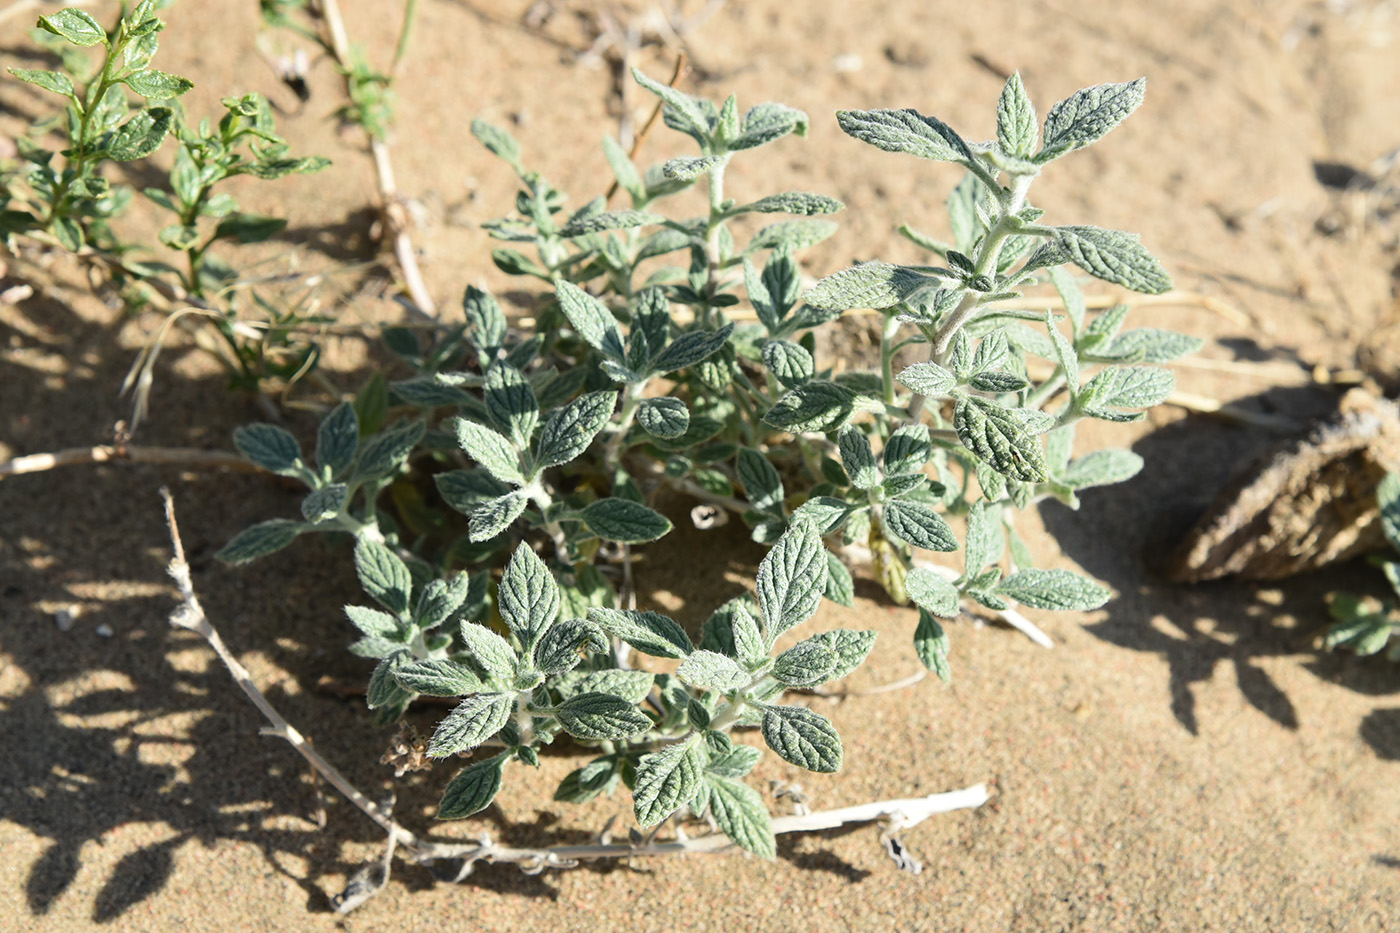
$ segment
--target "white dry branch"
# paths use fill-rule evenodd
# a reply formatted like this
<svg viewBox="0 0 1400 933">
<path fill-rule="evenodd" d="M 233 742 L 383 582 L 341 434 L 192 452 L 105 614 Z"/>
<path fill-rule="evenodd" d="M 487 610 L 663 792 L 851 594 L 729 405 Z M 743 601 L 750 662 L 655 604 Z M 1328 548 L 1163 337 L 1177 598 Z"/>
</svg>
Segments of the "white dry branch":
<svg viewBox="0 0 1400 933">
<path fill-rule="evenodd" d="M 337 910 L 346 913 L 383 889 L 393 855 L 398 852 L 420 865 L 449 859 L 462 862 L 455 880 L 465 880 L 477 862 L 513 863 L 528 873 L 576 867 L 581 861 L 663 855 L 719 853 L 736 847 L 722 832 L 690 837 L 677 823 L 674 841 L 655 841 L 655 831 L 648 837 L 633 836 L 634 842 L 524 848 L 498 845 L 484 833 L 475 843 L 443 843 L 426 839 L 400 825 L 385 807 L 370 799 L 315 750 L 308 738 L 281 716 L 253 682 L 251 675 L 226 646 L 195 594 L 175 515 L 174 502 L 168 488 L 161 488 L 173 556 L 168 569 L 182 600 L 170 617 L 170 625 L 197 633 L 210 645 L 245 695 L 269 723 L 259 733 L 285 740 L 307 761 L 311 768 L 382 828 L 388 836 L 386 855 L 354 876 L 343 893 L 333 900 Z M 881 823 L 883 840 L 936 814 L 980 807 L 991 798 L 986 784 L 981 783 L 958 790 L 921 797 L 885 800 L 850 807 L 774 818 L 771 825 L 775 834 L 819 831 L 859 823 Z"/>
</svg>

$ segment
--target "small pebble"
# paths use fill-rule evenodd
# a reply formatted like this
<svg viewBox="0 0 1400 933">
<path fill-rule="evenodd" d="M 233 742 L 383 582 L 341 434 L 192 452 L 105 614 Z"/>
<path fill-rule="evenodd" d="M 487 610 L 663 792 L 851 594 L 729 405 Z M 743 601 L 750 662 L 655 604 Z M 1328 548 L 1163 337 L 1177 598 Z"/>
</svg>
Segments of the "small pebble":
<svg viewBox="0 0 1400 933">
<path fill-rule="evenodd" d="M 62 632 L 67 632 L 71 630 L 76 620 L 78 612 L 78 607 L 74 606 L 67 608 L 61 609 L 53 614 L 54 620 L 58 628 Z"/>
<path fill-rule="evenodd" d="M 844 54 L 834 58 L 832 64 L 835 71 L 839 73 L 851 73 L 859 71 L 863 68 L 863 60 L 861 56 L 854 54 Z"/>
<path fill-rule="evenodd" d="M 104 638 L 110 638 L 114 635 L 112 628 L 104 623 L 97 625 L 94 631 L 97 635 Z"/>
</svg>

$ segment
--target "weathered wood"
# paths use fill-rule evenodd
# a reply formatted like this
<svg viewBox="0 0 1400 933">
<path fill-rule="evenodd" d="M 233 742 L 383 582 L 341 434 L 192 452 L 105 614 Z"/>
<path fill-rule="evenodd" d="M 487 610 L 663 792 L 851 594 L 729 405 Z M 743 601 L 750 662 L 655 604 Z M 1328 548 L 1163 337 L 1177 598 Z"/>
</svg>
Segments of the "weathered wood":
<svg viewBox="0 0 1400 933">
<path fill-rule="evenodd" d="M 1314 428 L 1307 436 L 1269 453 L 1223 490 L 1183 542 L 1167 569 L 1167 578 L 1179 582 L 1196 582 L 1234 575 L 1250 579 L 1280 579 L 1387 547 L 1379 519 L 1375 490 L 1386 473 L 1400 470 L 1400 405 L 1363 389 L 1352 389 L 1341 400 L 1338 415 Z"/>
</svg>

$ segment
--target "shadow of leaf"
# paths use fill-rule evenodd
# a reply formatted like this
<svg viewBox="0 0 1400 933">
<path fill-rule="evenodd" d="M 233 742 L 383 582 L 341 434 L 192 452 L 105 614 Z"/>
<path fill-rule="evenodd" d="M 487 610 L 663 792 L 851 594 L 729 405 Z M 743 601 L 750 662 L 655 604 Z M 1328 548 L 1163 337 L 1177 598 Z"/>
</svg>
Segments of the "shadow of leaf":
<svg viewBox="0 0 1400 933">
<path fill-rule="evenodd" d="M 1363 719 L 1359 729 L 1360 736 L 1383 760 L 1400 761 L 1400 708 L 1376 709 L 1367 714 Z"/>
<path fill-rule="evenodd" d="M 103 923 L 118 917 L 128 909 L 161 889 L 173 871 L 175 850 L 186 841 L 186 837 L 179 836 L 153 845 L 144 847 L 126 855 L 116 865 L 106 883 L 96 897 L 93 910 L 94 922 Z"/>
</svg>

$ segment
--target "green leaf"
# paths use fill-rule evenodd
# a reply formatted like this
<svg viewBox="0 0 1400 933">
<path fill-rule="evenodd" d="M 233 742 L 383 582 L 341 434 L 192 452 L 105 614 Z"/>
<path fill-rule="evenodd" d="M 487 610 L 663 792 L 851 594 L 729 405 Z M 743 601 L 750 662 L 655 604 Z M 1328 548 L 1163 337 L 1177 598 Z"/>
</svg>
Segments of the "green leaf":
<svg viewBox="0 0 1400 933">
<path fill-rule="evenodd" d="M 763 454 L 753 448 L 741 447 L 736 457 L 736 471 L 747 498 L 756 510 L 781 515 L 784 496 L 784 487 L 777 471 Z"/>
<path fill-rule="evenodd" d="M 1024 569 L 1003 580 L 996 588 L 996 592 L 1033 608 L 1052 610 L 1093 610 L 1099 608 L 1109 600 L 1111 593 L 1106 587 L 1079 575 L 1063 570 Z"/>
<path fill-rule="evenodd" d="M 1016 71 L 1007 81 L 999 99 L 997 115 L 997 136 L 1000 147 L 1006 154 L 1023 159 L 1028 159 L 1033 155 L 1038 129 L 1035 110 L 1026 92 L 1020 76 Z"/>
<path fill-rule="evenodd" d="M 181 96 L 194 87 L 194 83 L 185 78 L 155 70 L 146 70 L 129 75 L 122 80 L 134 91 L 149 100 L 156 101 L 170 100 Z"/>
<path fill-rule="evenodd" d="M 849 608 L 854 606 L 854 581 L 850 571 L 835 554 L 828 551 L 826 556 L 828 572 L 827 583 L 823 593 L 824 597 L 838 604 Z"/>
<path fill-rule="evenodd" d="M 824 646 L 835 655 L 836 663 L 832 670 L 827 676 L 827 680 L 837 680 L 847 676 L 859 667 L 869 655 L 876 641 L 877 633 L 871 630 L 863 630 L 859 631 L 841 628 L 820 633 L 807 640 Z"/>
<path fill-rule="evenodd" d="M 914 636 L 914 646 L 917 655 L 926 668 L 934 672 L 944 682 L 951 681 L 951 670 L 948 662 L 949 640 L 940 623 L 927 611 L 921 608 L 919 620 Z"/>
<path fill-rule="evenodd" d="M 840 770 L 843 760 L 843 747 L 839 736 L 829 720 L 812 710 L 803 707 L 769 706 L 763 709 L 761 731 L 769 747 L 786 761 L 810 771 L 822 773 L 833 773 Z"/>
<path fill-rule="evenodd" d="M 439 724 L 429 743 L 428 755 L 432 757 L 444 757 L 480 746 L 503 728 L 509 720 L 514 708 L 514 695 L 501 693 L 488 693 L 468 696 Z"/>
<path fill-rule="evenodd" d="M 512 683 L 519 665 L 516 652 L 505 638 L 483 625 L 464 620 L 459 627 L 459 633 L 466 650 L 490 679 L 505 684 Z"/>
<path fill-rule="evenodd" d="M 634 66 L 631 73 L 639 85 L 656 95 L 663 101 L 667 125 L 686 133 L 703 143 L 709 139 L 711 124 L 706 103 L 650 78 Z"/>
<path fill-rule="evenodd" d="M 345 483 L 335 483 L 313 491 L 302 500 L 301 509 L 304 518 L 313 525 L 335 518 L 340 512 L 348 499 L 349 489 Z"/>
<path fill-rule="evenodd" d="M 359 425 L 353 405 L 347 401 L 337 405 L 318 426 L 315 454 L 316 464 L 323 474 L 335 478 L 345 473 L 354 461 L 359 444 Z"/>
<path fill-rule="evenodd" d="M 815 307 L 832 310 L 873 309 L 888 308 L 907 300 L 918 291 L 937 282 L 908 268 L 873 260 L 839 271 L 820 280 L 803 294 L 802 300 Z"/>
<path fill-rule="evenodd" d="M 1100 139 L 1125 119 L 1141 105 L 1145 95 L 1146 78 L 1140 78 L 1132 82 L 1103 84 L 1082 89 L 1052 107 L 1046 118 L 1041 152 L 1035 157 L 1038 162 L 1048 161 L 1074 149 L 1082 148 Z"/>
<path fill-rule="evenodd" d="M 97 21 L 89 14 L 81 9 L 67 8 L 50 15 L 39 17 L 38 22 L 39 27 L 76 45 L 86 47 L 98 44 L 107 44 L 107 34 Z"/>
<path fill-rule="evenodd" d="M 985 567 L 999 563 L 1006 546 L 1001 517 L 1001 507 L 982 500 L 973 504 L 969 515 L 965 549 L 965 576 L 969 579 L 977 577 Z"/>
<path fill-rule="evenodd" d="M 793 514 L 793 519 L 810 522 L 821 536 L 831 534 L 843 527 L 849 517 L 864 506 L 849 502 L 841 498 L 821 496 L 809 499 L 796 509 Z"/>
<path fill-rule="evenodd" d="M 394 677 L 405 689 L 423 695 L 442 697 L 452 697 L 478 693 L 486 686 L 470 668 L 459 662 L 448 659 L 422 659 L 394 670 Z"/>
<path fill-rule="evenodd" d="M 694 649 L 689 637 L 677 623 L 668 617 L 654 612 L 642 612 L 596 607 L 589 610 L 588 618 L 611 636 L 620 639 L 642 653 L 657 657 L 680 659 L 687 657 Z"/>
<path fill-rule="evenodd" d="M 715 354 L 724 346 L 733 330 L 732 323 L 714 331 L 691 331 L 681 335 L 657 355 L 650 367 L 653 372 L 664 374 L 673 372 L 706 360 Z"/>
<path fill-rule="evenodd" d="M 233 435 L 234 445 L 242 454 L 259 467 L 275 474 L 293 477 L 300 476 L 303 469 L 301 449 L 295 437 L 284 429 L 267 423 L 257 423 L 236 428 Z"/>
<path fill-rule="evenodd" d="M 1071 262 L 1097 278 L 1146 294 L 1162 294 L 1172 289 L 1172 281 L 1159 262 L 1140 244 L 1140 235 L 1088 225 L 1054 227 L 1054 238 L 1045 242 L 1028 260 L 1025 269 L 1029 270 Z"/>
<path fill-rule="evenodd" d="M 574 803 L 584 803 L 611 789 L 616 783 L 620 775 L 618 759 L 614 756 L 604 756 L 594 760 L 584 767 L 572 772 L 564 778 L 554 795 L 555 801 Z"/>
<path fill-rule="evenodd" d="M 1170 362 L 1199 351 L 1204 344 L 1200 338 L 1161 329 L 1143 328 L 1125 332 L 1114 339 L 1107 350 L 1096 348 L 1093 355 L 1124 357 L 1147 363 L 1161 363 Z"/>
<path fill-rule="evenodd" d="M 396 471 L 407 459 L 413 448 L 424 436 L 426 426 L 420 421 L 400 423 L 369 438 L 362 446 L 359 460 L 356 466 L 356 476 L 363 478 L 376 479 Z"/>
<path fill-rule="evenodd" d="M 806 521 L 794 521 L 761 562 L 756 580 L 758 600 L 765 624 L 767 643 L 772 645 L 781 634 L 808 620 L 817 611 L 826 585 L 827 566 L 824 547 L 814 527 Z"/>
<path fill-rule="evenodd" d="M 510 493 L 480 503 L 471 508 L 467 513 L 469 520 L 469 531 L 468 538 L 471 542 L 478 543 L 491 540 L 503 532 L 523 513 L 529 502 L 528 498 L 517 493 Z"/>
<path fill-rule="evenodd" d="M 689 685 L 722 693 L 734 692 L 748 686 L 752 677 L 735 659 L 716 652 L 702 649 L 692 652 L 676 670 L 676 676 Z"/>
<path fill-rule="evenodd" d="M 705 157 L 680 157 L 669 160 L 662 166 L 662 173 L 665 178 L 681 182 L 691 182 L 727 161 L 721 157 L 707 156 Z"/>
<path fill-rule="evenodd" d="M 74 97 L 74 87 L 70 78 L 63 73 L 54 71 L 8 68 L 9 72 L 21 80 L 46 90 L 70 97 Z"/>
<path fill-rule="evenodd" d="M 524 175 L 525 171 L 521 162 L 519 145 L 507 131 L 475 118 L 470 125 L 470 132 L 491 152 L 504 160 L 520 175 Z"/>
<path fill-rule="evenodd" d="M 1094 452 L 1070 462 L 1058 478 L 1067 485 L 1077 490 L 1084 488 L 1120 483 L 1135 476 L 1144 466 L 1143 458 L 1137 454 L 1127 450 L 1104 450 Z"/>
<path fill-rule="evenodd" d="M 560 280 L 556 286 L 556 294 L 561 309 L 575 331 L 590 345 L 614 359 L 621 359 L 623 343 L 621 333 L 617 321 L 606 305 L 571 282 Z"/>
<path fill-rule="evenodd" d="M 855 412 L 856 392 L 833 382 L 815 380 L 798 386 L 782 396 L 764 416 L 763 420 L 772 425 L 794 433 L 811 432 L 830 432 L 843 426 Z"/>
<path fill-rule="evenodd" d="M 579 515 L 592 532 L 602 539 L 628 544 L 638 544 L 656 540 L 670 532 L 673 524 L 664 516 L 642 504 L 620 498 L 608 498 L 593 502 L 580 511 Z"/>
<path fill-rule="evenodd" d="M 552 676 L 568 672 L 578 665 L 582 659 L 578 651 L 586 644 L 593 644 L 597 647 L 606 648 L 606 641 L 596 626 L 582 618 L 575 617 L 562 619 L 547 630 L 536 646 L 533 655 L 536 668 L 543 674 Z"/>
<path fill-rule="evenodd" d="M 776 845 L 770 815 L 759 794 L 747 785 L 727 778 L 711 774 L 706 777 L 710 790 L 709 808 L 720 830 L 737 845 L 761 858 L 771 860 L 776 857 Z"/>
<path fill-rule="evenodd" d="M 837 111 L 837 118 L 842 130 L 851 136 L 885 151 L 907 153 L 926 159 L 969 164 L 974 158 L 966 143 L 948 126 L 935 118 L 923 116 L 911 109 L 882 109 L 869 111 Z"/>
<path fill-rule="evenodd" d="M 529 650 L 557 617 L 560 605 L 560 596 L 557 584 L 543 562 L 525 543 L 517 547 L 505 569 L 498 591 L 498 607 L 502 618 L 522 645 Z"/>
<path fill-rule="evenodd" d="M 999 473 L 1027 482 L 1042 482 L 1048 479 L 1043 453 L 1037 440 L 1010 411 L 989 399 L 963 395 L 957 399 L 954 415 L 954 427 L 963 445 L 987 462 Z"/>
<path fill-rule="evenodd" d="M 914 567 L 905 578 L 905 589 L 908 596 L 922 609 L 936 616 L 949 619 L 957 617 L 960 610 L 958 589 L 950 582 L 932 570 L 921 567 Z"/>
<path fill-rule="evenodd" d="M 933 397 L 941 397 L 947 395 L 957 382 L 956 376 L 938 364 L 930 362 L 919 362 L 911 365 L 900 372 L 896 378 L 903 385 L 920 394 Z"/>
<path fill-rule="evenodd" d="M 464 605 L 470 595 L 471 583 L 469 576 L 463 571 L 431 580 L 421 589 L 412 617 L 416 626 L 424 631 L 434 628 L 446 621 Z"/>
<path fill-rule="evenodd" d="M 956 550 L 958 545 L 956 537 L 947 522 L 930 507 L 919 502 L 910 500 L 899 500 L 885 503 L 883 510 L 883 518 L 886 529 L 897 538 L 915 546 L 929 550 L 948 552 Z"/>
<path fill-rule="evenodd" d="M 852 485 L 863 490 L 872 489 L 879 484 L 879 473 L 874 454 L 869 441 L 861 429 L 852 425 L 843 429 L 838 438 L 838 446 L 844 469 L 849 477 Z"/>
<path fill-rule="evenodd" d="M 811 379 L 815 373 L 815 363 L 810 353 L 798 344 L 783 340 L 770 340 L 763 345 L 762 356 L 765 365 L 783 387 L 793 388 Z"/>
<path fill-rule="evenodd" d="M 1377 487 L 1377 501 L 1380 511 L 1380 517 L 1384 533 L 1393 548 L 1400 550 L 1400 474 L 1392 472 L 1383 477 Z"/>
<path fill-rule="evenodd" d="M 802 192 L 788 192 L 764 197 L 757 201 L 730 209 L 728 213 L 732 215 L 751 212 L 766 213 L 784 213 L 796 215 L 814 215 L 834 213 L 843 210 L 845 205 L 839 200 L 822 195 Z"/>
<path fill-rule="evenodd" d="M 383 658 L 372 673 L 367 686 L 367 706 L 371 709 L 403 709 L 412 699 L 412 694 L 399 684 L 394 675 L 401 664 L 405 663 L 408 656 L 405 651 L 401 651 Z"/>
<path fill-rule="evenodd" d="M 603 136 L 602 145 L 606 157 L 621 188 L 628 192 L 634 203 L 646 199 L 646 188 L 641 176 L 632 160 L 620 143 L 611 136 Z"/>
<path fill-rule="evenodd" d="M 777 655 L 770 675 L 786 686 L 796 688 L 815 686 L 829 679 L 838 662 L 836 654 L 818 640 L 810 638 Z"/>
<path fill-rule="evenodd" d="M 1068 339 L 1064 336 L 1056 325 L 1053 312 L 1046 312 L 1047 332 L 1055 351 L 1056 357 L 1065 376 L 1066 384 L 1072 398 L 1077 399 L 1080 394 L 1080 371 L 1078 354 Z"/>
<path fill-rule="evenodd" d="M 474 763 L 456 775 L 449 783 L 443 794 L 438 813 L 438 819 L 456 819 L 470 816 L 486 808 L 498 794 L 502 783 L 502 771 L 510 753 L 503 753 L 488 759 Z"/>
<path fill-rule="evenodd" d="M 1171 394 L 1175 387 L 1175 376 L 1170 370 L 1158 367 L 1111 367 L 1100 372 L 1084 386 L 1081 395 L 1081 404 L 1086 408 L 1100 408 L 1104 406 L 1129 409 L 1144 409 L 1159 404 Z"/>
<path fill-rule="evenodd" d="M 610 419 L 618 395 L 613 389 L 587 393 L 551 414 L 541 433 L 536 456 L 536 470 L 569 463 L 582 454 Z"/>
<path fill-rule="evenodd" d="M 812 220 L 798 220 L 778 223 L 763 227 L 750 241 L 744 251 L 745 255 L 767 249 L 793 252 L 818 244 L 831 237 L 838 230 L 838 225 L 832 221 Z"/>
<path fill-rule="evenodd" d="M 606 669 L 597 671 L 574 671 L 552 678 L 549 685 L 566 697 L 591 692 L 601 692 L 618 696 L 634 705 L 639 704 L 646 698 L 654 683 L 654 674 L 645 671 Z"/>
<path fill-rule="evenodd" d="M 711 755 L 705 769 L 708 774 L 734 779 L 742 778 L 750 773 L 762 757 L 761 751 L 753 746 L 734 744 L 725 733 L 711 733 L 710 739 L 718 735 L 730 743 L 727 750 L 721 753 L 712 745 Z"/>
<path fill-rule="evenodd" d="M 357 605 L 346 605 L 345 611 L 352 624 L 360 631 L 367 636 L 389 639 L 396 641 L 401 637 L 401 627 L 398 619 L 382 611 Z"/>
<path fill-rule="evenodd" d="M 807 134 L 809 123 L 808 115 L 800 110 L 776 103 L 764 103 L 750 109 L 745 115 L 740 127 L 739 135 L 728 142 L 727 148 L 732 151 L 747 149 L 766 144 L 793 132 L 803 137 Z"/>
<path fill-rule="evenodd" d="M 659 224 L 667 220 L 663 215 L 637 210 L 619 210 L 596 214 L 567 224 L 559 230 L 559 235 L 568 238 L 574 238 L 611 230 L 635 229 L 644 226 Z"/>
<path fill-rule="evenodd" d="M 474 286 L 468 286 L 465 291 L 463 301 L 464 314 L 469 327 L 468 333 L 484 364 L 505 341 L 508 324 L 500 305 L 492 295 Z"/>
<path fill-rule="evenodd" d="M 220 221 L 215 230 L 214 237 L 236 239 L 239 243 L 248 244 L 266 241 L 284 229 L 287 225 L 286 219 L 256 214 L 239 212 L 231 214 Z"/>
<path fill-rule="evenodd" d="M 694 732 L 690 736 L 659 751 L 643 756 L 638 763 L 633 793 L 635 814 L 641 827 L 647 828 L 660 822 L 696 795 L 702 780 L 703 759 L 700 749 L 700 735 Z"/>
<path fill-rule="evenodd" d="M 397 615 L 406 613 L 410 605 L 412 586 L 412 579 L 406 564 L 384 544 L 362 535 L 357 541 L 354 553 L 354 561 L 356 572 L 362 587 L 368 595 L 390 612 Z"/>
<path fill-rule="evenodd" d="M 665 397 L 644 400 L 637 409 L 636 417 L 638 422 L 649 435 L 664 439 L 675 439 L 684 435 L 690 424 L 690 413 L 684 401 L 677 398 Z"/>
<path fill-rule="evenodd" d="M 927 426 L 920 424 L 902 426 L 893 432 L 882 453 L 882 462 L 885 474 L 889 477 L 907 474 L 916 474 L 922 476 L 923 468 L 933 453 Z"/>
<path fill-rule="evenodd" d="M 118 161 L 130 161 L 147 157 L 157 150 L 172 126 L 173 114 L 169 108 L 160 107 L 140 110 L 115 132 L 102 153 L 105 157 Z"/>
<path fill-rule="evenodd" d="M 485 374 L 484 401 L 489 416 L 498 429 L 506 433 L 518 449 L 527 449 L 539 417 L 539 404 L 531 385 L 520 370 L 502 361 L 495 361 Z"/>
<path fill-rule="evenodd" d="M 273 519 L 252 526 L 241 531 L 215 555 L 218 560 L 231 565 L 241 565 L 279 550 L 289 545 L 306 528 L 302 523 L 284 519 Z"/>
<path fill-rule="evenodd" d="M 600 692 L 578 694 L 561 703 L 554 712 L 565 732 L 576 738 L 588 740 L 619 740 L 642 734 L 651 728 L 652 720 L 635 706 L 620 697 Z"/>
<path fill-rule="evenodd" d="M 526 480 L 519 467 L 519 456 L 508 440 L 489 428 L 463 418 L 458 418 L 453 426 L 457 442 L 461 449 L 499 481 L 517 486 L 525 486 Z"/>
</svg>

